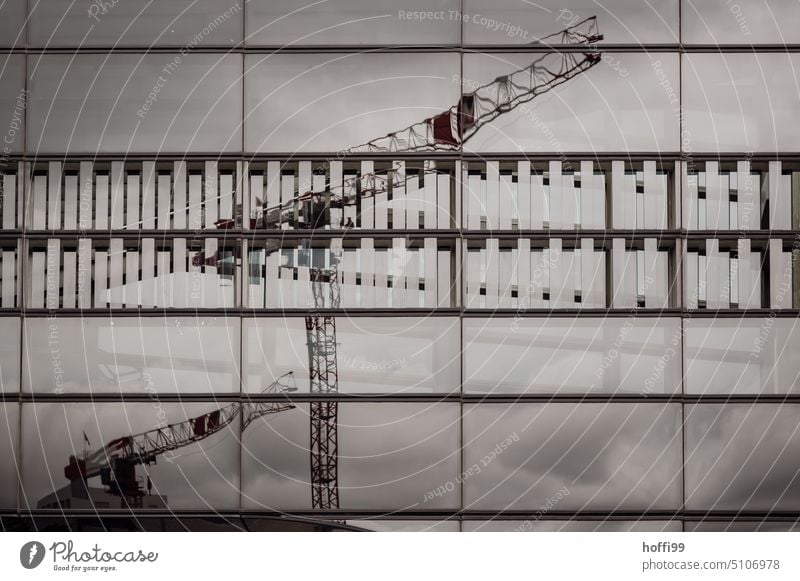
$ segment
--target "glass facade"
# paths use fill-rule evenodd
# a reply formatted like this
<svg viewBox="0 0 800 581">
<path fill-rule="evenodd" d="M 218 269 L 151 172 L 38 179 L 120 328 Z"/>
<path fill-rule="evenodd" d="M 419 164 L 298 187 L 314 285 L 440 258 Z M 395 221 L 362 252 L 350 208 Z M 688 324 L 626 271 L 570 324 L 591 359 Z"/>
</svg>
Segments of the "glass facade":
<svg viewBox="0 0 800 581">
<path fill-rule="evenodd" d="M 659 3 L 441 0 L 436 2 L 332 0 L 303 7 L 285 0 L 258 3 L 229 0 L 73 4 L 43 0 L 0 6 L 0 327 L 0 529 L 544 531 L 794 530 L 800 517 L 800 469 L 797 463 L 800 375 L 800 153 L 798 122 L 797 2 L 668 0 Z M 321 425 L 334 426 L 335 481 L 316 474 Z M 594 16 L 601 35 L 575 48 L 568 38 L 549 36 Z M 335 501 L 322 508 L 315 495 L 320 481 L 335 488 Z M 403 130 L 424 121 L 421 134 Z"/>
</svg>

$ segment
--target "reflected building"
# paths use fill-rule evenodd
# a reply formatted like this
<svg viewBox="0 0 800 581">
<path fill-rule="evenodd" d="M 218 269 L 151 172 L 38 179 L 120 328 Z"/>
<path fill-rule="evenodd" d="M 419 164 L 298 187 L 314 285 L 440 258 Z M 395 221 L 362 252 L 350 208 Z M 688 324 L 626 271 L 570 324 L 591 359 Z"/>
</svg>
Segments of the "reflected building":
<svg viewBox="0 0 800 581">
<path fill-rule="evenodd" d="M 797 2 L 770 1 L 770 19 L 761 0 L 606 1 L 440 0 L 331 0 L 301 8 L 286 0 L 246 4 L 241 0 L 126 1 L 104 10 L 41 0 L 0 6 L 0 133 L 4 135 L 0 183 L 0 524 L 3 530 L 635 531 L 794 530 L 800 517 L 798 315 L 800 311 L 800 170 L 797 124 Z"/>
</svg>

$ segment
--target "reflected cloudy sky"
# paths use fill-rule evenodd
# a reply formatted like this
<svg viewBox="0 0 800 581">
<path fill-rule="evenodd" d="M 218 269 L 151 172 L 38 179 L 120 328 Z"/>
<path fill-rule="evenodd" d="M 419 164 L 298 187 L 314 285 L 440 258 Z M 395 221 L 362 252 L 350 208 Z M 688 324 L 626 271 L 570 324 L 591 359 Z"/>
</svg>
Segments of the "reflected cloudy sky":
<svg viewBox="0 0 800 581">
<path fill-rule="evenodd" d="M 457 479 L 460 462 L 458 449 L 460 428 L 458 404 L 412 403 L 370 404 L 339 404 L 339 464 L 340 504 L 342 509 L 387 510 L 455 509 L 461 505 L 458 489 L 425 502 L 426 493 Z M 243 488 L 243 509 L 310 509 L 308 405 L 304 404 L 294 410 L 280 413 L 252 426 L 245 436 L 242 468 Z"/>
<path fill-rule="evenodd" d="M 15 507 L 17 502 L 17 447 L 19 439 L 19 405 L 15 403 L 0 403 L 0 508 L 10 509 Z"/>
<path fill-rule="evenodd" d="M 800 35 L 795 24 L 800 18 L 800 4 L 793 0 L 739 0 L 735 3 L 729 3 L 725 0 L 683 0 L 682 34 L 684 42 L 703 44 L 734 44 L 773 43 L 780 44 L 798 42 Z"/>
<path fill-rule="evenodd" d="M 60 0 L 38 0 L 30 5 L 31 11 L 28 30 L 30 43 L 36 46 L 59 46 L 79 44 L 86 46 L 115 46 L 138 45 L 183 46 L 194 40 L 199 46 L 210 45 L 234 45 L 242 39 L 242 8 L 239 0 L 171 0 L 167 2 L 150 2 L 146 0 L 127 0 L 113 4 L 113 9 L 100 10 L 102 3 L 93 8 L 93 2 L 64 2 Z M 196 41 L 195 35 L 216 20 L 215 26 Z"/>
<path fill-rule="evenodd" d="M 797 420 L 798 410 L 797 405 L 721 405 L 704 404 L 687 407 L 686 454 L 686 503 L 688 509 L 737 510 L 798 510 L 800 506 L 800 471 L 795 460 L 800 448 L 800 431 Z"/>
<path fill-rule="evenodd" d="M 412 318 L 359 318 L 337 318 L 339 391 L 345 393 L 447 393 L 459 390 L 459 323 L 457 319 L 433 317 L 424 319 Z M 258 392 L 273 379 L 293 370 L 298 389 L 302 392 L 309 391 L 308 354 L 304 318 L 244 319 L 244 341 L 247 346 L 245 365 L 247 372 L 244 390 L 253 393 Z"/>
<path fill-rule="evenodd" d="M 627 0 L 605 0 L 601 3 L 594 0 L 540 0 L 533 2 L 522 0 L 495 0 L 489 4 L 480 0 L 464 0 L 464 12 L 467 16 L 464 31 L 466 44 L 526 44 L 575 24 L 591 16 L 597 17 L 598 27 L 606 43 L 666 43 L 677 42 L 678 18 L 678 0 L 661 0 L 657 2 L 631 2 Z M 521 27 L 523 33 L 513 32 L 507 27 L 488 26 L 484 18 Z"/>
<path fill-rule="evenodd" d="M 139 393 L 145 395 L 151 392 L 168 393 L 220 393 L 238 391 L 239 320 L 219 317 L 117 318 L 112 321 L 105 318 L 90 318 L 82 319 L 63 317 L 58 319 L 44 318 L 26 318 L 26 328 L 24 390 L 42 393 Z"/>
<path fill-rule="evenodd" d="M 499 520 L 485 521 L 474 521 L 468 520 L 463 523 L 463 531 L 490 532 L 663 532 L 678 532 L 682 530 L 681 523 L 677 521 L 572 521 L 530 520 L 526 521 L 503 521 Z"/>
<path fill-rule="evenodd" d="M 339 151 L 404 128 L 437 114 L 457 103 L 460 89 L 458 82 L 459 59 L 457 54 L 330 54 L 303 54 L 247 55 L 245 59 L 246 83 L 245 106 L 245 150 L 254 152 Z"/>
<path fill-rule="evenodd" d="M 11 317 L 0 319 L 4 331 L 0 335 L 0 392 L 13 392 L 19 389 L 20 376 L 19 369 L 20 345 L 19 341 L 20 319 Z"/>
<path fill-rule="evenodd" d="M 469 318 L 464 320 L 465 370 L 465 391 L 481 393 L 548 393 L 559 394 L 605 392 L 656 393 L 674 393 L 680 390 L 680 319 L 564 318 L 482 319 Z"/>
<path fill-rule="evenodd" d="M 479 474 L 465 481 L 465 508 L 491 510 L 516 509 L 538 511 L 557 496 L 557 510 L 615 510 L 676 509 L 680 506 L 681 483 L 680 406 L 665 404 L 517 404 L 512 406 L 501 404 L 466 406 L 464 411 L 465 465 L 482 464 L 483 457 L 509 436 L 516 433 L 519 439 L 486 465 Z"/>
<path fill-rule="evenodd" d="M 469 151 L 515 152 L 520 151 L 678 151 L 679 135 L 678 117 L 673 112 L 678 103 L 670 104 L 670 96 L 659 83 L 658 70 L 675 91 L 679 86 L 677 54 L 647 54 L 613 53 L 613 59 L 606 59 L 556 89 L 536 98 L 533 105 L 523 105 L 503 115 L 480 130 L 464 147 Z M 465 54 L 463 80 L 468 91 L 474 83 L 483 84 L 491 81 L 496 77 L 530 65 L 538 54 Z M 661 64 L 657 70 L 653 65 L 658 60 Z"/>
<path fill-rule="evenodd" d="M 800 349 L 800 329 L 795 318 L 764 319 L 753 318 L 744 320 L 726 319 L 694 319 L 685 321 L 686 387 L 687 393 L 712 394 L 763 394 L 796 393 L 800 388 L 797 378 L 800 374 L 800 360 L 796 355 Z"/>
</svg>

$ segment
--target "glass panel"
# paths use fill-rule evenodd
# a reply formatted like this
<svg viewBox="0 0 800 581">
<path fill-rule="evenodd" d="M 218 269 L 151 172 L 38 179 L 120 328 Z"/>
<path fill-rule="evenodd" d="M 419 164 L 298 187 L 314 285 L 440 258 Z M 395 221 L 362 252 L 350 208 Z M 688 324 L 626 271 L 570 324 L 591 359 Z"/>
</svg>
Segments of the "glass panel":
<svg viewBox="0 0 800 581">
<path fill-rule="evenodd" d="M 30 119 L 26 112 L 31 103 L 30 95 L 31 87 L 25 88 L 25 56 L 17 54 L 5 56 L 0 67 L 0 129 L 3 156 L 1 168 L 5 171 L 13 166 L 6 157 L 11 154 L 23 152 L 25 129 L 23 123 Z M 7 1 L 0 10 L 0 35 L 3 27 L 7 23 L 3 17 L 3 12 L 8 11 Z"/>
<path fill-rule="evenodd" d="M 239 320 L 213 317 L 140 318 L 136 317 L 96 318 L 39 318 L 27 317 L 25 325 L 25 391 L 56 394 L 83 393 L 132 393 L 147 394 L 152 397 L 159 393 L 226 393 L 238 391 Z"/>
<path fill-rule="evenodd" d="M 455 163 L 446 161 L 376 161 L 346 162 L 338 160 L 320 162 L 304 161 L 283 163 L 276 161 L 249 164 L 249 184 L 252 228 L 261 229 L 403 229 L 448 229 L 455 224 L 451 198 L 455 198 Z"/>
<path fill-rule="evenodd" d="M 32 95 L 27 146 L 31 152 L 159 152 L 238 151 L 241 146 L 241 57 L 237 55 L 179 54 L 43 55 L 30 57 L 29 74 L 29 89 Z"/>
<path fill-rule="evenodd" d="M 126 0 L 122 2 L 81 2 L 65 3 L 60 0 L 38 0 L 31 4 L 28 23 L 30 44 L 34 46 L 56 47 L 75 46 L 186 46 L 189 50 L 201 46 L 230 46 L 242 40 L 243 6 L 235 0 L 171 0 L 167 2 L 150 2 L 146 0 Z"/>
<path fill-rule="evenodd" d="M 682 0 L 682 38 L 684 43 L 711 44 L 790 44 L 800 42 L 800 35 L 795 24 L 800 19 L 800 5 L 793 0 L 739 0 L 732 2 L 725 0 Z"/>
<path fill-rule="evenodd" d="M 336 44 L 355 45 L 386 45 L 390 44 L 411 45 L 425 45 L 458 44 L 460 37 L 460 22 L 453 16 L 461 3 L 457 0 L 372 0 L 367 3 L 360 0 L 334 0 L 300 5 L 291 0 L 272 0 L 268 2 L 249 3 L 247 7 L 247 43 L 255 45 L 332 45 Z"/>
<path fill-rule="evenodd" d="M 748 318 L 744 319 L 686 319 L 686 393 L 707 394 L 773 394 L 798 393 L 800 386 L 797 379 L 800 374 L 800 362 L 797 357 L 800 347 L 800 331 L 794 318 Z"/>
<path fill-rule="evenodd" d="M 796 89 L 795 79 L 800 71 L 800 55 L 775 53 L 745 54 L 702 54 L 683 54 L 683 105 L 685 112 L 684 151 L 731 152 L 755 152 L 792 151 L 800 148 L 800 133 L 795 131 L 797 110 L 800 105 L 800 96 Z"/>
<path fill-rule="evenodd" d="M 22 162 L 15 163 L 6 161 L 0 165 L 0 229 L 5 230 L 21 229 L 22 203 L 22 193 L 24 185 L 24 166 Z M 19 134 L 21 140 L 22 135 L 21 124 Z"/>
<path fill-rule="evenodd" d="M 459 390 L 459 320 L 451 318 L 350 318 L 338 317 L 336 321 L 336 336 L 338 365 L 339 391 L 345 393 L 447 393 Z M 245 390 L 252 393 L 260 391 L 275 378 L 292 371 L 300 393 L 309 391 L 309 359 L 305 319 L 295 318 L 244 319 L 245 363 L 246 371 Z"/>
<path fill-rule="evenodd" d="M 676 509 L 680 506 L 681 486 L 681 467 L 680 406 L 656 404 L 527 404 L 473 404 L 464 408 L 464 508 L 479 510 L 645 510 Z"/>
<path fill-rule="evenodd" d="M 783 205 L 776 199 L 785 197 L 785 204 L 790 207 L 793 191 L 798 191 L 796 183 L 800 175 L 795 164 L 784 164 L 784 171 L 770 174 L 769 167 L 782 162 L 756 163 L 743 159 L 734 163 L 721 164 L 715 161 L 693 163 L 686 175 L 682 193 L 683 201 L 684 221 L 688 230 L 756 230 L 769 227 L 770 212 L 777 209 L 784 214 Z M 791 211 L 786 207 L 785 217 L 791 220 Z M 777 184 L 770 183 L 775 178 L 784 182 Z"/>
<path fill-rule="evenodd" d="M 26 27 L 26 2 L 16 1 L 14 2 L 3 2 L 0 6 L 0 46 L 9 47 L 22 47 L 25 45 Z"/>
<path fill-rule="evenodd" d="M 475 309 L 511 308 L 516 309 L 573 309 L 614 307 L 619 308 L 643 308 L 660 309 L 668 307 L 670 286 L 669 259 L 670 248 L 660 248 L 656 238 L 647 238 L 642 241 L 628 242 L 621 238 L 596 242 L 593 238 L 573 239 L 551 238 L 547 241 L 520 239 L 516 240 L 486 239 L 485 245 L 478 241 L 468 241 L 465 272 L 467 284 L 465 291 L 466 306 Z M 611 291 L 610 306 L 607 298 L 607 288 Z M 607 273 L 611 275 L 610 281 L 606 281 Z"/>
<path fill-rule="evenodd" d="M 238 455 L 239 428 L 238 415 L 230 425 L 220 421 L 212 431 L 208 423 L 190 422 L 184 435 L 173 438 L 184 443 L 188 437 L 192 443 L 155 455 L 150 464 L 137 463 L 138 454 L 128 452 L 118 439 L 160 428 L 165 434 L 169 425 L 200 417 L 225 405 L 201 403 L 163 403 L 155 400 L 147 403 L 95 403 L 91 405 L 76 403 L 49 403 L 23 404 L 23 485 L 27 509 L 116 509 L 139 505 L 143 509 L 180 509 L 229 510 L 238 508 Z M 112 465 L 105 461 L 104 446 L 109 446 Z M 133 439 L 133 447 L 143 443 L 143 436 Z M 80 474 L 84 467 L 88 477 L 85 486 Z M 116 489 L 110 484 L 115 478 L 118 484 Z M 70 481 L 66 474 L 76 477 Z"/>
<path fill-rule="evenodd" d="M 632 521 L 618 521 L 614 520 L 594 521 L 523 520 L 509 521 L 502 520 L 478 521 L 464 520 L 463 525 L 463 531 L 468 532 L 621 532 L 679 532 L 683 530 L 680 521 L 650 521 L 646 520 Z"/>
<path fill-rule="evenodd" d="M 680 319 L 676 318 L 524 318 L 464 319 L 464 388 L 467 393 L 543 393 L 563 395 L 578 393 L 681 393 L 681 342 Z"/>
<path fill-rule="evenodd" d="M 459 522 L 454 520 L 450 521 L 433 521 L 411 520 L 380 520 L 370 519 L 368 520 L 350 520 L 346 521 L 348 525 L 369 531 L 384 532 L 460 532 Z"/>
<path fill-rule="evenodd" d="M 15 317 L 4 317 L 0 319 L 3 331 L 0 335 L 0 392 L 15 392 L 19 390 L 20 382 L 20 319 Z"/>
<path fill-rule="evenodd" d="M 678 150 L 679 122 L 679 79 L 677 54 L 657 54 L 608 53 L 597 65 L 566 79 L 549 80 L 556 85 L 548 94 L 520 104 L 479 129 L 465 146 L 466 150 L 480 152 L 544 151 L 554 152 L 585 151 L 672 151 Z M 540 54 L 504 54 L 466 54 L 464 58 L 463 89 L 467 94 L 505 74 L 530 67 Z M 539 64 L 551 70 L 572 69 L 574 53 L 563 53 L 573 56 L 550 56 Z M 481 106 L 488 111 L 493 108 L 488 103 Z M 529 83 L 526 72 L 521 81 Z"/>
<path fill-rule="evenodd" d="M 459 97 L 458 75 L 460 58 L 454 54 L 279 54 L 275 55 L 247 55 L 246 60 L 247 83 L 245 100 L 246 120 L 245 150 L 255 152 L 339 151 L 355 147 L 422 121 L 443 112 L 457 102 Z"/>
<path fill-rule="evenodd" d="M 546 229 L 571 230 L 598 230 L 606 228 L 606 212 L 615 209 L 613 228 L 660 229 L 666 228 L 667 190 L 667 173 L 662 170 L 657 171 L 655 162 L 645 162 L 643 172 L 641 163 L 635 164 L 639 171 L 626 171 L 624 162 L 596 164 L 590 160 L 577 162 L 552 160 L 548 162 L 510 161 L 464 162 L 467 173 L 464 194 L 464 210 L 466 226 L 471 230 L 542 230 Z M 634 212 L 630 216 L 623 214 L 625 221 L 617 220 L 617 206 L 627 210 L 631 199 L 617 201 L 616 197 L 619 193 L 633 199 L 632 208 L 636 210 L 636 195 L 640 188 L 644 204 L 640 204 L 647 213 L 647 219 L 637 220 Z M 614 204 L 609 204 L 607 190 L 615 195 Z"/>
<path fill-rule="evenodd" d="M 453 287 L 452 240 L 429 238 L 358 239 L 351 237 L 326 240 L 322 238 L 293 244 L 289 238 L 281 242 L 271 239 L 252 242 L 248 247 L 246 292 L 248 306 L 255 309 L 351 308 L 407 308 L 452 307 L 457 295 Z"/>
<path fill-rule="evenodd" d="M 238 216 L 233 212 L 237 205 L 235 186 L 237 178 L 235 162 L 193 161 L 158 162 L 154 161 L 118 161 L 104 162 L 85 160 L 65 163 L 55 161 L 33 164 L 27 225 L 30 230 L 66 230 L 71 231 L 106 230 L 215 230 L 235 227 Z"/>
<path fill-rule="evenodd" d="M 28 298 L 27 307 L 32 309 L 89 308 L 200 308 L 233 307 L 236 302 L 236 262 L 237 248 L 222 238 L 164 239 L 144 238 L 80 239 L 53 239 L 31 243 Z"/>
<path fill-rule="evenodd" d="M 800 505 L 800 478 L 794 461 L 800 449 L 800 436 L 797 429 L 800 408 L 796 405 L 749 404 L 743 405 L 729 403 L 724 405 L 697 405 L 686 408 L 686 505 L 689 510 L 749 510 L 766 511 L 797 510 Z"/>
<path fill-rule="evenodd" d="M 685 522 L 685 530 L 695 532 L 794 532 L 800 530 L 800 524 L 794 522 L 772 521 L 705 521 L 701 522 Z"/>
<path fill-rule="evenodd" d="M 338 436 L 340 508 L 345 509 L 372 510 L 393 510 L 414 506 L 435 509 L 454 509 L 460 507 L 460 495 L 456 483 L 460 462 L 459 445 L 460 429 L 459 404 L 385 403 L 340 403 L 338 407 Z M 243 506 L 247 509 L 290 510 L 311 508 L 309 433 L 309 404 L 299 404 L 297 409 L 271 416 L 245 433 L 242 466 L 243 487 Z M 433 494 L 440 486 L 449 489 L 443 494 Z"/>
<path fill-rule="evenodd" d="M 626 0 L 605 0 L 602 4 L 591 0 L 573 0 L 566 2 L 555 0 L 540 0 L 536 2 L 528 2 L 524 0 L 496 0 L 489 5 L 478 0 L 464 0 L 464 35 L 466 44 L 530 44 L 592 16 L 597 16 L 599 32 L 605 36 L 602 42 L 621 43 L 668 43 L 677 42 L 678 17 L 678 0 L 668 0 L 655 3 L 630 2 Z"/>
<path fill-rule="evenodd" d="M 0 509 L 15 509 L 17 505 L 19 438 L 19 405 L 15 403 L 0 403 L 0 445 Z"/>
<path fill-rule="evenodd" d="M 21 297 L 19 296 L 21 269 L 21 264 L 20 255 L 18 250 L 22 245 L 21 241 L 10 240 L 0 243 L 0 309 L 17 309 L 21 307 Z"/>
</svg>

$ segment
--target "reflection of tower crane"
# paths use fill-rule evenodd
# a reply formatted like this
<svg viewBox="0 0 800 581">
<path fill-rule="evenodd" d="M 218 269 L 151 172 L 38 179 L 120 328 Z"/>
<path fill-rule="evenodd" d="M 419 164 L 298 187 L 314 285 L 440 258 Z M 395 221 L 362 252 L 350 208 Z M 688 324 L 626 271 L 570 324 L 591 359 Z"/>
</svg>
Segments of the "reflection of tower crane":
<svg viewBox="0 0 800 581">
<path fill-rule="evenodd" d="M 86 484 L 89 479 L 99 475 L 108 492 L 125 499 L 129 506 L 136 507 L 145 493 L 136 478 L 135 466 L 155 464 L 161 455 L 205 439 L 222 430 L 241 416 L 241 427 L 243 432 L 255 419 L 294 408 L 293 404 L 286 402 L 261 402 L 247 401 L 243 403 L 235 402 L 221 408 L 181 422 L 157 428 L 138 434 L 125 436 L 114 439 L 98 450 L 85 454 L 83 458 L 70 457 L 70 462 L 64 471 L 66 478 L 72 482 L 81 481 Z M 293 376 L 291 372 L 282 376 L 262 391 L 263 394 L 277 394 L 295 391 Z"/>
<path fill-rule="evenodd" d="M 594 45 L 604 37 L 599 33 L 595 17 L 590 17 L 573 26 L 543 38 L 537 44 L 547 45 L 586 46 L 589 51 L 546 52 L 526 67 L 501 76 L 462 95 L 457 104 L 439 114 L 400 130 L 343 151 L 342 153 L 396 153 L 437 150 L 455 150 L 461 147 L 482 127 L 502 115 L 509 112 L 577 76 L 600 62 L 600 54 Z M 324 203 L 324 210 L 356 205 L 357 198 L 364 199 L 389 191 L 391 182 L 397 183 L 405 178 L 396 169 L 345 179 L 342 185 L 329 186 L 322 191 L 308 191 L 280 204 L 270 206 L 262 205 L 257 223 L 260 227 L 271 228 L 295 222 L 300 215 L 299 223 L 312 228 L 328 225 L 319 219 L 324 215 L 314 206 Z M 425 170 L 433 174 L 437 170 Z"/>
<path fill-rule="evenodd" d="M 437 150 L 455 150 L 461 147 L 484 125 L 564 83 L 599 63 L 601 58 L 594 44 L 603 38 L 599 33 L 595 16 L 538 41 L 542 45 L 554 44 L 577 47 L 586 46 L 586 51 L 553 51 L 542 54 L 528 66 L 499 77 L 461 96 L 458 103 L 441 113 L 406 128 L 349 149 L 342 153 L 396 153 Z M 341 228 L 343 224 L 332 224 L 330 209 L 356 205 L 358 201 L 389 191 L 406 178 L 396 170 L 366 174 L 345 180 L 342 185 L 327 185 L 323 191 L 297 192 L 292 200 L 273 206 L 261 204 L 256 221 L 256 228 L 279 228 L 284 224 L 292 224 L 299 229 Z M 327 307 L 336 310 L 339 306 L 338 261 L 337 252 L 331 251 L 330 268 L 309 267 L 314 306 L 305 319 L 309 357 L 310 391 L 315 394 L 329 395 L 338 393 L 335 316 L 320 312 Z M 312 504 L 315 509 L 334 509 L 339 507 L 338 480 L 338 403 L 324 398 L 310 403 Z M 217 222 L 220 228 L 233 227 L 233 220 L 228 219 Z M 200 253 L 198 262 L 211 260 Z M 310 241 L 304 240 L 301 245 L 310 249 Z M 425 173 L 434 173 L 436 169 L 426 169 Z"/>
</svg>

